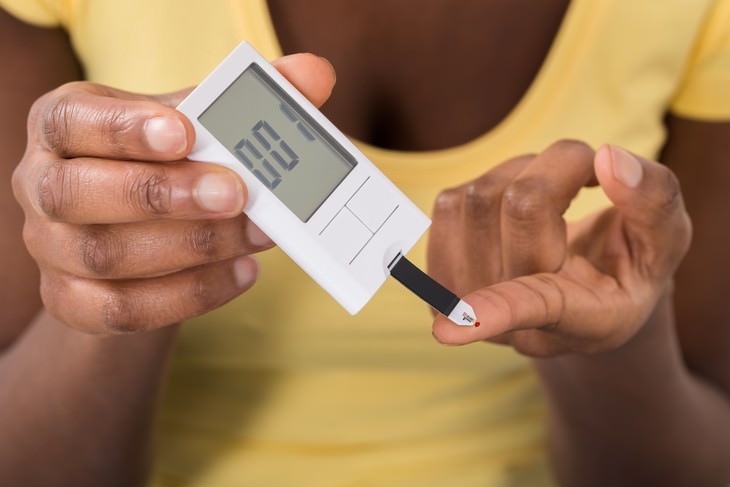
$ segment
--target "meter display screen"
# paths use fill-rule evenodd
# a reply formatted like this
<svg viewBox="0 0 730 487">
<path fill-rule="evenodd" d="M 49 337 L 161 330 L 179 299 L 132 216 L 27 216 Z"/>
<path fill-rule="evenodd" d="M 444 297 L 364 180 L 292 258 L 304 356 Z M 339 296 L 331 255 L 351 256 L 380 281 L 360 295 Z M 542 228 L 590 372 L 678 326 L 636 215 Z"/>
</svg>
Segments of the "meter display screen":
<svg viewBox="0 0 730 487">
<path fill-rule="evenodd" d="M 308 220 L 355 166 L 357 161 L 347 152 L 280 87 L 254 62 L 199 116 L 199 122 L 267 188 L 285 205 L 304 222 Z"/>
</svg>

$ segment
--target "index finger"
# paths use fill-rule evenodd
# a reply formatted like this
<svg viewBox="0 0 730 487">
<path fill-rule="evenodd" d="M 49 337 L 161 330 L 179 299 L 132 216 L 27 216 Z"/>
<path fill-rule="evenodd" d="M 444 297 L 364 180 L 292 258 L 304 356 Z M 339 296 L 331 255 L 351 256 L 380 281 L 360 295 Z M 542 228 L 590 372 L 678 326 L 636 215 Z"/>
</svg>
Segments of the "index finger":
<svg viewBox="0 0 730 487">
<path fill-rule="evenodd" d="M 193 126 L 183 114 L 151 97 L 137 95 L 90 83 L 74 82 L 65 85 L 39 99 L 31 110 L 29 140 L 34 141 L 42 148 L 64 158 L 72 158 L 84 156 L 124 160 L 171 161 L 183 158 L 192 147 L 195 137 Z"/>
<path fill-rule="evenodd" d="M 562 216 L 572 200 L 581 188 L 594 182 L 593 160 L 594 152 L 590 147 L 578 141 L 561 141 L 552 145 L 528 164 L 504 191 L 501 208 L 501 227 L 503 255 L 503 268 L 508 276 L 517 276 L 540 272 L 555 272 L 565 259 L 566 237 L 566 227 Z"/>
<path fill-rule="evenodd" d="M 193 147 L 195 136 L 193 127 L 189 120 L 172 106 L 178 104 L 184 92 L 153 97 L 135 94 L 87 82 L 73 82 L 49 93 L 36 102 L 31 111 L 29 123 L 29 140 L 41 148 L 64 158 L 87 157 L 121 160 L 156 161 L 173 161 L 183 159 Z M 297 54 L 284 57 L 274 62 L 274 66 L 298 88 L 314 105 L 321 105 L 328 98 L 335 81 L 334 69 L 326 60 L 311 54 Z"/>
</svg>

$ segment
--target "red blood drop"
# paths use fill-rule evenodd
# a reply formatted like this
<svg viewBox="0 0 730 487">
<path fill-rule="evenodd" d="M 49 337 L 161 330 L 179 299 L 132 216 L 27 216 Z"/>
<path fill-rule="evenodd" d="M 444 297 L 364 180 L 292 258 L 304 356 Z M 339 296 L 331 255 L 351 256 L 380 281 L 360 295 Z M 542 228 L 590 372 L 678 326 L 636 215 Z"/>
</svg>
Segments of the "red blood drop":
<svg viewBox="0 0 730 487">
<path fill-rule="evenodd" d="M 478 320 L 476 323 L 475 321 L 474 327 L 478 327 L 480 326 L 480 322 Z"/>
</svg>

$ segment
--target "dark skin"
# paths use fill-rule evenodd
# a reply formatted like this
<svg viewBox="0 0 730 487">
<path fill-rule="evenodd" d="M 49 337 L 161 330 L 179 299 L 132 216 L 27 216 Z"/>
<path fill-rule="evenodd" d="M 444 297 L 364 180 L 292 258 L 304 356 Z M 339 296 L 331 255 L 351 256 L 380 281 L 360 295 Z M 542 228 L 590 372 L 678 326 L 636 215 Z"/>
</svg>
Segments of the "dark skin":
<svg viewBox="0 0 730 487">
<path fill-rule="evenodd" d="M 467 142 L 494 127 L 509 113 L 526 91 L 543 62 L 568 5 L 568 0 L 532 1 L 494 1 L 466 0 L 455 10 L 446 2 L 424 2 L 414 15 L 412 2 L 393 2 L 388 4 L 388 15 L 383 15 L 378 2 L 340 2 L 329 0 L 294 2 L 275 0 L 268 3 L 280 43 L 285 53 L 313 52 L 328 58 L 337 69 L 338 88 L 322 110 L 347 134 L 379 146 L 403 150 L 429 150 L 445 148 Z M 352 54 L 358 52 L 378 52 L 354 62 Z M 408 25 L 407 36 L 403 30 L 403 25 Z"/>
<path fill-rule="evenodd" d="M 245 219 L 231 218 L 240 200 L 222 212 L 203 212 L 195 199 L 182 202 L 185 215 L 175 214 L 178 227 L 194 212 L 195 221 L 212 221 L 220 240 L 205 231 L 194 240 L 208 250 L 205 259 L 193 253 L 187 261 L 143 275 L 150 265 L 166 266 L 165 261 L 133 254 L 136 260 L 78 259 L 74 254 L 61 257 L 42 243 L 60 237 L 57 228 L 64 228 L 65 247 L 78 248 L 77 229 L 98 217 L 47 204 L 54 219 L 34 206 L 39 180 L 28 176 L 49 158 L 27 154 L 15 177 L 15 191 L 26 211 L 26 236 L 44 235 L 28 242 L 45 275 L 45 304 L 60 320 L 44 313 L 32 321 L 39 308 L 37 274 L 19 239 L 23 219 L 10 200 L 3 207 L 8 230 L 0 238 L 5 249 L 2 266 L 17 295 L 4 294 L 2 340 L 7 349 L 0 359 L 0 424 L 5 440 L 0 446 L 0 478 L 12 485 L 59 485 L 59 477 L 71 485 L 97 485 L 99 478 L 116 479 L 119 485 L 141 485 L 149 464 L 148 433 L 165 362 L 175 331 L 171 325 L 150 333 L 98 336 L 85 334 L 157 328 L 205 311 L 247 289 L 233 282 L 200 298 L 200 292 L 182 298 L 196 306 L 186 310 L 170 300 L 169 311 L 128 309 L 120 317 L 106 310 L 94 318 L 95 296 L 115 296 L 115 282 L 129 276 L 141 277 L 139 285 L 159 285 L 154 276 L 174 272 L 167 288 L 193 283 L 221 282 L 220 269 L 231 260 L 268 246 L 253 244 L 236 230 L 247 226 Z M 673 267 L 681 257 L 688 235 L 680 204 L 664 219 L 678 223 L 656 238 L 674 245 L 647 246 L 666 258 L 656 279 L 644 288 L 652 296 L 630 310 L 644 319 L 620 320 L 613 328 L 626 332 L 617 343 L 591 342 L 592 351 L 574 339 L 558 358 L 535 360 L 551 407 L 551 451 L 558 474 L 565 484 L 648 485 L 721 485 L 730 477 L 721 452 L 728 451 L 730 371 L 725 344 L 730 343 L 730 328 L 724 298 L 730 234 L 723 224 L 728 197 L 722 183 L 730 176 L 726 161 L 730 124 L 701 123 L 669 117 L 669 142 L 661 158 L 678 176 L 694 224 L 695 240 L 682 268 L 674 275 L 675 293 L 669 293 Z M 514 2 L 475 3 L 460 22 L 478 19 L 478 27 L 449 30 L 483 37 L 455 40 L 465 55 L 454 68 L 475 70 L 462 80 L 432 78 L 419 84 L 425 91 L 403 89 L 433 67 L 426 56 L 413 56 L 413 63 L 400 63 L 404 53 L 423 45 L 438 60 L 455 47 L 429 40 L 451 15 L 439 15 L 438 6 L 416 17 L 394 10 L 382 23 L 381 35 L 368 38 L 352 24 L 378 14 L 377 2 L 367 2 L 329 19 L 337 5 L 311 4 L 309 13 L 329 27 L 312 30 L 331 37 L 307 38 L 287 25 L 283 3 L 271 3 L 274 19 L 286 51 L 309 50 L 329 56 L 338 68 L 339 86 L 328 113 L 335 123 L 360 139 L 398 149 L 434 149 L 464 142 L 494 126 L 520 98 L 540 66 L 565 9 L 564 1 L 542 2 L 534 24 L 524 20 L 525 8 L 509 8 Z M 23 129 L 29 105 L 44 92 L 81 75 L 67 40 L 60 31 L 31 28 L 0 12 L 0 57 L 7 65 L 0 78 L 0 92 L 14 94 L 3 99 L 0 148 L 7 177 L 24 151 Z M 533 273 L 557 272 L 539 248 L 510 258 L 507 274 L 489 271 L 465 278 L 442 265 L 431 271 L 456 288 L 469 292 L 479 286 L 484 296 L 496 290 L 491 284 Z M 438 340 L 454 344 L 495 338 L 531 355 L 552 355 L 550 348 L 533 348 L 525 325 L 547 325 L 534 313 L 520 322 L 504 321 L 501 334 L 488 326 L 457 335 L 441 320 L 433 325 Z M 332 75 L 316 59 L 298 58 L 279 68 L 317 104 L 327 99 Z M 112 159 L 112 155 L 100 153 L 107 145 L 77 138 L 71 146 L 55 139 L 52 153 Z M 608 164 L 607 155 L 570 143 L 551 149 L 556 158 L 573 157 L 584 166 Z M 518 170 L 500 166 L 502 186 L 485 197 L 501 198 L 523 171 L 537 166 L 536 159 L 523 159 Z M 450 221 L 437 215 L 468 193 L 477 181 L 441 197 L 433 223 L 436 230 Z M 643 185 L 660 195 L 672 187 L 648 177 L 664 170 L 645 160 Z M 351 56 L 364 47 L 388 54 L 376 44 L 398 45 L 387 65 L 376 63 L 376 56 Z M 143 153 L 143 160 L 177 160 L 184 152 L 151 153 L 131 138 L 125 146 Z M 85 97 L 83 105 L 97 111 L 102 101 L 90 86 L 74 86 L 65 90 Z M 130 218 L 128 209 L 105 206 L 104 219 Z M 554 344 L 568 332 L 559 324 L 543 342 Z M 452 254 L 432 243 L 430 251 L 440 263 Z M 407 18 L 413 23 L 410 37 L 393 30 Z M 84 298 L 69 293 L 68 282 L 85 286 Z M 53 95 L 35 105 L 40 121 Z M 398 127 L 398 139 L 388 138 L 386 127 L 389 120 Z M 160 114 L 175 100 L 152 100 Z M 428 93 L 452 93 L 454 98 L 434 101 Z M 380 73 L 387 69 L 396 81 L 386 85 Z M 637 238 L 655 236 L 639 224 Z M 506 35 L 524 39 L 524 43 L 504 43 Z M 333 45 L 352 46 L 340 53 L 328 50 Z M 457 114 L 463 124 L 442 123 Z M 224 247 L 231 240 L 243 242 L 240 248 Z M 28 459 L 44 458 L 44 469 Z M 462 89 L 453 90 L 454 81 L 463 81 Z M 160 227 L 140 222 L 151 232 Z M 102 446 L 119 445 L 112 453 Z M 293 18 L 308 14 L 291 10 Z M 539 211 L 532 217 L 547 221 Z M 174 228 L 164 236 L 181 234 Z M 497 180 L 489 172 L 482 179 Z M 492 308 L 485 315 L 500 315 Z M 50 399 L 54 414 L 47 414 Z"/>
</svg>

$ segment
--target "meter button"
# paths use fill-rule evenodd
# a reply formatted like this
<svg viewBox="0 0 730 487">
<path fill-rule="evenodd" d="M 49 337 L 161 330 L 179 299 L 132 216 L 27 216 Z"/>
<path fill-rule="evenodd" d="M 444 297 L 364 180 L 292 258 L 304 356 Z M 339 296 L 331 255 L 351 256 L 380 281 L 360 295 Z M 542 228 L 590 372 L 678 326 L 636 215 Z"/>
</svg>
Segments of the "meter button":
<svg viewBox="0 0 730 487">
<path fill-rule="evenodd" d="M 393 212 L 396 208 L 397 204 L 397 199 L 390 188 L 379 181 L 375 180 L 371 177 L 364 184 L 353 196 L 347 204 L 347 205 L 353 212 L 368 228 L 372 232 L 376 232 Z"/>
<path fill-rule="evenodd" d="M 325 246 L 342 262 L 346 263 L 350 263 L 371 238 L 373 234 L 347 207 L 343 207 L 330 223 L 324 228 L 320 234 Z"/>
</svg>

